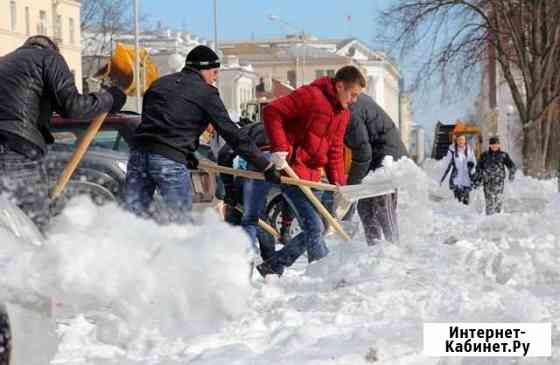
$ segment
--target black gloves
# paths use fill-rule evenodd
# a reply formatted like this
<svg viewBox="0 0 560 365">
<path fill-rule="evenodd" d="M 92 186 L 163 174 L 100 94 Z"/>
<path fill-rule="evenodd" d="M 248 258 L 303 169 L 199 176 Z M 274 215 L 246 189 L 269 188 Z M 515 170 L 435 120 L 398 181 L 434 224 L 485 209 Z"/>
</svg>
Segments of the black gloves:
<svg viewBox="0 0 560 365">
<path fill-rule="evenodd" d="M 107 92 L 111 95 L 113 99 L 113 103 L 109 113 L 114 114 L 112 113 L 117 113 L 122 109 L 126 102 L 127 98 L 123 91 L 119 88 L 114 86 L 104 90 Z"/>
<path fill-rule="evenodd" d="M 193 154 L 187 154 L 186 157 L 187 164 L 186 165 L 189 170 L 194 170 L 198 169 L 198 166 L 199 162 L 195 155 Z"/>
<path fill-rule="evenodd" d="M 264 172 L 265 180 L 272 183 L 276 184 L 280 184 L 281 182 L 281 174 L 279 170 L 276 170 L 275 166 L 271 163 Z"/>
</svg>

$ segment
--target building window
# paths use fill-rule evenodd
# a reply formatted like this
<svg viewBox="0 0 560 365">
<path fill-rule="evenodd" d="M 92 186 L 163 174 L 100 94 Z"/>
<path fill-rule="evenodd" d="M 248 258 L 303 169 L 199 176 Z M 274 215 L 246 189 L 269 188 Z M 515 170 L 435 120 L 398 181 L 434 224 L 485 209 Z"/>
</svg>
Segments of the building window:
<svg viewBox="0 0 560 365">
<path fill-rule="evenodd" d="M 30 27 L 30 10 L 28 6 L 26 6 L 25 9 L 25 17 L 26 31 L 26 35 L 30 35 L 31 32 Z"/>
<path fill-rule="evenodd" d="M 287 80 L 290 85 L 295 88 L 297 85 L 296 71 L 294 70 L 289 70 L 287 73 Z"/>
<path fill-rule="evenodd" d="M 17 21 L 17 11 L 16 2 L 15 0 L 11 0 L 10 3 L 10 21 L 11 21 L 10 25 L 10 29 L 13 33 L 14 32 L 16 31 Z"/>
<path fill-rule="evenodd" d="M 325 76 L 334 77 L 335 75 L 335 70 L 333 69 L 318 69 L 316 70 L 315 71 L 315 79 L 318 79 Z"/>
<path fill-rule="evenodd" d="M 48 22 L 47 15 L 46 11 L 41 10 L 39 14 L 39 22 L 37 26 L 37 33 L 43 35 L 48 35 Z"/>
<path fill-rule="evenodd" d="M 69 36 L 70 44 L 74 45 L 75 43 L 75 33 L 74 24 L 74 20 L 73 18 L 69 18 Z"/>
<path fill-rule="evenodd" d="M 61 42 L 62 40 L 62 16 L 60 15 L 56 15 L 55 19 L 54 32 L 54 37 L 56 41 Z"/>
</svg>

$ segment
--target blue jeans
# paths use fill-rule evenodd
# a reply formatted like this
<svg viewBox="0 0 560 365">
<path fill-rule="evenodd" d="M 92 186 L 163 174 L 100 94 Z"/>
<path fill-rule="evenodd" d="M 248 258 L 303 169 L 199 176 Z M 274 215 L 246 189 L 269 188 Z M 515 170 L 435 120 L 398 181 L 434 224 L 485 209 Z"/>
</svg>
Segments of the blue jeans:
<svg viewBox="0 0 560 365">
<path fill-rule="evenodd" d="M 126 179 L 126 203 L 127 209 L 139 216 L 150 217 L 150 208 L 153 202 L 155 190 L 157 188 L 169 215 L 170 223 L 185 223 L 190 222 L 190 215 L 192 208 L 192 193 L 190 172 L 185 165 L 172 160 L 158 154 L 133 150 L 129 158 Z"/>
<path fill-rule="evenodd" d="M 281 191 L 293 208 L 297 219 L 303 231 L 292 239 L 280 250 L 274 253 L 270 259 L 265 262 L 277 273 L 282 274 L 285 267 L 290 267 L 307 249 L 308 262 L 312 262 L 320 259 L 324 257 L 328 254 L 328 250 L 322 237 L 324 226 L 317 212 L 312 204 L 305 195 L 298 187 L 293 186 L 281 185 Z M 274 185 L 263 181 L 247 180 L 244 185 L 244 214 L 240 225 L 246 230 L 254 244 L 257 232 L 257 222 L 258 218 L 264 218 L 264 213 L 266 200 L 268 193 Z"/>
</svg>

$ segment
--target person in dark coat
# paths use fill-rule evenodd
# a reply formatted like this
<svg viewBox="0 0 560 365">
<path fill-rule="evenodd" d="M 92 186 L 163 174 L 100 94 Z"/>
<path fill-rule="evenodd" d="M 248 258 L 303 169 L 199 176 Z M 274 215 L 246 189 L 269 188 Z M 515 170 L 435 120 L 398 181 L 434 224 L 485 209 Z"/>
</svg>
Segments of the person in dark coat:
<svg viewBox="0 0 560 365">
<path fill-rule="evenodd" d="M 55 43 L 48 36 L 31 36 L 23 45 L 0 59 L 0 193 L 5 193 L 44 232 L 49 222 L 49 203 L 48 194 L 49 184 L 44 163 L 44 158 L 47 152 L 47 145 L 53 143 L 54 139 L 49 130 L 52 113 L 55 111 L 64 117 L 91 119 L 104 112 L 117 112 L 124 104 L 127 98 L 122 91 L 115 87 L 96 93 L 85 95 L 80 94 L 76 87 L 74 77 Z"/>
<path fill-rule="evenodd" d="M 516 166 L 508 154 L 500 149 L 500 142 L 498 137 L 491 137 L 489 140 L 489 150 L 482 153 L 478 162 L 474 179 L 474 187 L 476 188 L 481 184 L 483 185 L 486 207 L 486 214 L 491 215 L 502 212 L 503 196 L 506 174 L 506 167 L 509 171 L 509 181 L 513 181 L 515 177 Z"/>
<path fill-rule="evenodd" d="M 408 154 L 401 137 L 400 133 L 395 124 L 387 114 L 370 96 L 363 94 L 358 97 L 357 102 L 350 106 L 351 116 L 344 140 L 345 144 L 352 151 L 352 160 L 347 182 L 350 185 L 360 184 L 366 175 L 371 171 L 375 171 L 382 167 L 390 168 L 393 162 Z M 399 238 L 397 219 L 397 192 L 387 195 L 361 199 L 356 206 L 363 225 L 368 245 L 373 245 L 383 238 L 391 242 L 398 242 Z M 354 212 L 352 208 L 344 220 L 350 220 Z"/>
<path fill-rule="evenodd" d="M 140 216 L 148 216 L 156 187 L 157 188 L 170 215 L 170 222 L 183 223 L 189 221 L 192 208 L 192 190 L 189 170 L 198 168 L 198 162 L 195 153 L 199 145 L 199 138 L 210 124 L 244 159 L 254 164 L 259 171 L 264 171 L 267 179 L 276 183 L 280 183 L 280 175 L 273 166 L 247 135 L 243 134 L 231 119 L 214 84 L 217 79 L 220 65 L 218 57 L 213 50 L 205 46 L 197 46 L 187 54 L 185 67 L 182 71 L 162 77 L 154 82 L 144 95 L 142 115 L 142 120 L 133 137 L 132 148 L 127 168 L 126 187 L 126 204 L 129 210 Z"/>
<path fill-rule="evenodd" d="M 236 177 L 225 174 L 219 175 L 224 188 L 223 202 L 224 200 L 224 218 L 226 222 L 236 226 L 241 225 L 243 213 L 243 209 L 237 209 L 243 207 L 243 187 L 245 179 L 241 177 Z M 264 126 L 263 122 L 255 122 L 241 127 L 241 132 L 247 134 L 255 143 L 261 151 L 270 151 L 270 144 Z M 275 251 L 275 238 L 263 230 L 258 227 L 257 234 L 261 258 L 265 261 L 269 259 Z M 218 152 L 218 164 L 227 167 L 234 167 L 234 162 L 239 154 L 226 143 Z M 243 169 L 247 169 L 246 162 L 240 158 L 238 160 L 238 168 Z"/>
<path fill-rule="evenodd" d="M 223 198 L 225 205 L 225 220 L 229 223 L 235 225 L 240 225 L 242 213 L 235 208 L 239 205 L 242 205 L 243 200 L 242 196 L 243 184 L 244 179 L 241 177 L 236 177 L 225 174 L 221 174 L 220 179 L 224 189 Z M 262 151 L 269 151 L 270 145 L 262 122 L 255 122 L 244 126 L 240 130 L 240 132 L 246 134 L 257 146 Z M 219 149 L 217 161 L 219 165 L 227 167 L 234 167 L 234 162 L 239 156 L 238 152 L 233 149 L 230 145 L 226 143 Z M 239 167 L 246 170 L 246 162 L 242 159 L 238 159 L 244 165 Z"/>
</svg>

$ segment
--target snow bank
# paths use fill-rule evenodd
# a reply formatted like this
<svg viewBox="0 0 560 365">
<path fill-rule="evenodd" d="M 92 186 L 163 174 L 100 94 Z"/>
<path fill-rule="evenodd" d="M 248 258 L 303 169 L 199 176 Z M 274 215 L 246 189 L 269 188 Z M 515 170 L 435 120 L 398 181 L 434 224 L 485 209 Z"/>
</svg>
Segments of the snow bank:
<svg viewBox="0 0 560 365">
<path fill-rule="evenodd" d="M 480 192 L 473 193 L 473 204 L 465 206 L 456 202 L 438 180 L 442 165 L 427 160 L 425 174 L 410 165 L 408 173 L 418 176 L 399 191 L 400 244 L 382 243 L 373 247 L 367 246 L 362 232 L 350 243 L 328 238 L 331 255 L 308 266 L 304 257 L 281 278 L 257 279 L 253 288 L 247 283 L 246 241 L 241 231 L 226 226 L 210 214 L 202 224 L 192 227 L 159 227 L 149 222 L 137 219 L 113 207 L 98 208 L 85 201 L 75 201 L 58 221 L 49 240 L 47 253 L 40 258 L 41 272 L 52 276 L 42 291 L 61 299 L 71 318 L 59 327 L 61 340 L 54 364 L 291 364 L 366 364 L 449 365 L 512 364 L 509 358 L 428 358 L 423 355 L 422 323 L 435 321 L 454 322 L 553 322 L 553 358 L 525 358 L 513 363 L 535 365 L 560 364 L 560 227 L 557 223 L 560 207 L 555 182 L 536 180 L 520 176 L 507 187 L 505 213 L 489 217 L 482 214 L 483 199 Z M 23 264 L 30 253 L 23 250 L 20 256 Z"/>
<path fill-rule="evenodd" d="M 4 263 L 0 278 L 20 292 L 35 292 L 46 298 L 48 305 L 34 308 L 46 316 L 52 309 L 57 320 L 71 319 L 78 315 L 85 316 L 90 323 L 70 321 L 71 326 L 62 328 L 63 350 L 67 341 L 81 343 L 73 336 L 84 335 L 84 342 L 73 347 L 83 349 L 100 339 L 122 348 L 136 348 L 136 354 L 150 349 L 155 338 L 179 338 L 204 334 L 218 329 L 225 323 L 237 318 L 245 311 L 252 289 L 248 280 L 248 239 L 241 229 L 234 229 L 218 219 L 217 215 L 209 213 L 201 218 L 200 224 L 189 226 L 159 226 L 152 222 L 139 219 L 115 206 L 97 207 L 87 198 L 79 198 L 72 201 L 62 214 L 55 221 L 46 244 L 40 248 L 23 243 L 2 232 L 2 246 L 0 250 L 0 260 Z M 75 363 L 67 355 L 59 354 L 57 363 Z M 91 331 L 86 328 L 96 322 L 102 326 Z"/>
<path fill-rule="evenodd" d="M 399 190 L 399 221 L 401 228 L 401 243 L 397 245 L 386 243 L 367 248 L 362 231 L 351 244 L 329 239 L 331 254 L 319 262 L 307 266 L 303 259 L 281 279 L 270 280 L 255 293 L 251 313 L 213 337 L 193 339 L 189 342 L 188 359 L 195 364 L 419 364 L 448 365 L 511 364 L 512 358 L 452 358 L 446 360 L 422 356 L 422 327 L 424 322 L 553 322 L 553 359 L 522 359 L 521 364 L 554 364 L 560 362 L 559 335 L 560 319 L 560 232 L 556 223 L 560 207 L 554 182 L 536 180 L 520 176 L 506 191 L 506 213 L 490 217 L 483 215 L 480 205 L 465 206 L 456 202 L 448 193 L 447 185 L 439 187 L 439 178 L 443 166 L 438 162 L 428 160 L 425 173 Z M 481 205 L 484 200 L 475 196 Z"/>
</svg>

